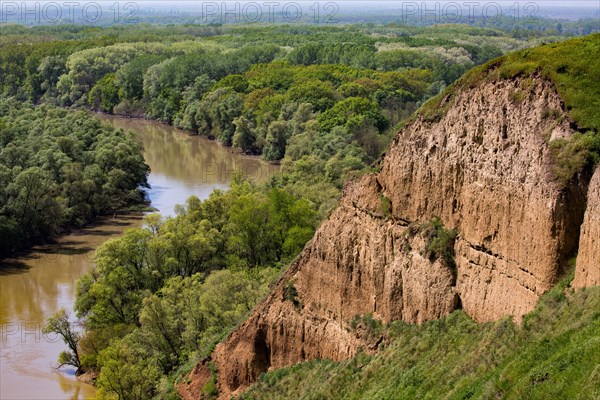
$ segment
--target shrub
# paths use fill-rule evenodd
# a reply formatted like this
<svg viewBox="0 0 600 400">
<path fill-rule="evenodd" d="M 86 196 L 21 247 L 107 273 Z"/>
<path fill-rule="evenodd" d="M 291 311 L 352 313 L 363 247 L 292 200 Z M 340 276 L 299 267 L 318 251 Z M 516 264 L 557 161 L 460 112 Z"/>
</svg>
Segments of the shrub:
<svg viewBox="0 0 600 400">
<path fill-rule="evenodd" d="M 298 299 L 298 293 L 292 281 L 287 280 L 284 286 L 284 293 L 285 299 L 291 302 L 297 307 L 301 305 L 300 301 Z"/>
<path fill-rule="evenodd" d="M 584 134 L 578 132 L 568 139 L 557 139 L 551 142 L 550 145 L 554 161 L 554 172 L 560 184 L 567 185 L 574 175 L 580 171 L 590 163 L 596 163 L 600 161 L 600 135 L 590 131 Z"/>
<path fill-rule="evenodd" d="M 552 119 L 556 120 L 559 119 L 561 113 L 560 110 L 552 108 L 545 108 L 542 113 L 542 119 Z"/>
<path fill-rule="evenodd" d="M 215 368 L 211 365 L 208 366 L 211 370 L 211 377 L 202 388 L 202 393 L 206 396 L 205 398 L 211 399 L 216 398 L 219 392 L 218 393 L 217 382 L 217 377 Z"/>
<path fill-rule="evenodd" d="M 456 267 L 454 259 L 454 243 L 457 236 L 456 230 L 451 230 L 445 229 L 441 220 L 439 217 L 434 217 L 428 222 L 424 224 L 420 227 L 420 232 L 427 242 L 425 250 L 428 258 L 433 261 L 441 257 L 447 266 L 454 270 Z"/>
<path fill-rule="evenodd" d="M 391 217 L 391 200 L 386 196 L 382 194 L 381 196 L 380 194 L 380 212 L 387 218 Z"/>
<path fill-rule="evenodd" d="M 377 338 L 381 336 L 383 332 L 383 325 L 381 321 L 377 319 L 376 320 L 370 312 L 364 315 L 356 314 L 350 322 L 350 326 L 352 330 L 363 329 L 365 333 L 368 340 L 372 340 Z"/>
<path fill-rule="evenodd" d="M 511 102 L 515 103 L 517 104 L 522 102 L 526 97 L 526 92 L 525 92 L 521 90 L 513 90 L 515 91 L 511 91 L 509 95 Z"/>
</svg>

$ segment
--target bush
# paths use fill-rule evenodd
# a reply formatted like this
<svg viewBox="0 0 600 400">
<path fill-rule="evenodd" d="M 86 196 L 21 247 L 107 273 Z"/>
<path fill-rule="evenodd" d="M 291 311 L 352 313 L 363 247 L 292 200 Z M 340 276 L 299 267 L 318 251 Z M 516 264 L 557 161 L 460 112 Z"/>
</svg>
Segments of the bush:
<svg viewBox="0 0 600 400">
<path fill-rule="evenodd" d="M 208 366 L 211 373 L 211 377 L 202 388 L 202 392 L 204 396 L 208 399 L 212 399 L 216 398 L 218 394 L 217 379 L 217 373 L 215 365 L 211 362 Z"/>
<path fill-rule="evenodd" d="M 380 210 L 383 215 L 387 218 L 391 217 L 392 214 L 391 209 L 391 200 L 386 196 L 382 194 L 381 196 L 380 194 Z"/>
<path fill-rule="evenodd" d="M 554 172 L 560 184 L 566 186 L 576 173 L 580 172 L 584 167 L 590 163 L 598 163 L 600 160 L 600 135 L 591 131 L 584 134 L 578 132 L 568 139 L 557 139 L 551 142 L 550 145 L 554 161 Z"/>
<path fill-rule="evenodd" d="M 356 314 L 350 322 L 351 329 L 355 331 L 359 330 L 363 330 L 367 340 L 372 340 L 380 337 L 383 333 L 384 329 L 383 325 L 381 321 L 377 319 L 376 320 L 370 312 L 364 315 Z"/>
<path fill-rule="evenodd" d="M 446 265 L 454 270 L 456 267 L 454 259 L 454 243 L 457 236 L 456 230 L 451 230 L 445 229 L 441 220 L 439 217 L 434 217 L 428 222 L 424 224 L 420 227 L 420 232 L 427 241 L 425 250 L 428 257 L 432 262 L 441 257 L 446 264 Z"/>
<path fill-rule="evenodd" d="M 298 299 L 298 292 L 294 285 L 292 281 L 287 280 L 285 283 L 284 288 L 284 295 L 286 300 L 291 302 L 295 305 L 293 306 L 299 307 L 301 304 L 299 300 Z"/>
</svg>

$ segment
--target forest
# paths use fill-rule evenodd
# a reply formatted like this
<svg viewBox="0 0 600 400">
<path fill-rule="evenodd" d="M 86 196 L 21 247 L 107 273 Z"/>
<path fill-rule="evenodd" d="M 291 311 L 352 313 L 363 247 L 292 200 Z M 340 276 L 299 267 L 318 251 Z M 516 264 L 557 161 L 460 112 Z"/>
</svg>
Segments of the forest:
<svg viewBox="0 0 600 400">
<path fill-rule="evenodd" d="M 92 111 L 157 120 L 282 165 L 281 172 L 260 185 L 237 175 L 228 191 L 214 191 L 208 199 L 193 197 L 177 208 L 174 218 L 147 213 L 143 227 L 127 230 L 123 236 L 105 242 L 95 255 L 96 268 L 79 280 L 75 313 L 86 334 L 76 334 L 69 312 L 62 310 L 50 319 L 45 329 L 63 336 L 68 347 L 58 361 L 93 375 L 102 396 L 121 399 L 177 398 L 173 385 L 233 329 L 268 292 L 271 285 L 311 238 L 319 223 L 333 210 L 346 180 L 378 168 L 377 162 L 394 135 L 410 115 L 470 69 L 511 51 L 561 40 L 560 31 L 516 33 L 494 28 L 454 25 L 418 27 L 393 24 L 336 26 L 280 25 L 262 26 L 166 25 L 141 24 L 127 27 L 44 26 L 40 27 L 4 26 L 0 42 L 0 256 L 6 256 L 85 224 L 97 216 L 118 213 L 142 203 L 148 169 L 132 133 L 110 128 L 88 113 Z M 215 395 L 215 381 L 203 388 L 207 396 Z"/>
<path fill-rule="evenodd" d="M 141 203 L 144 198 L 142 189 L 147 183 L 148 168 L 140 152 L 140 146 L 130 133 L 111 129 L 96 119 L 90 118 L 84 111 L 72 112 L 50 105 L 35 106 L 10 99 L 1 99 L 0 104 L 0 238 L 0 258 L 60 234 L 72 227 L 81 227 L 98 216 L 113 213 Z"/>
<path fill-rule="evenodd" d="M 66 108 L 89 109 L 121 115 L 155 119 L 219 141 L 268 160 L 281 162 L 284 173 L 277 179 L 296 195 L 310 198 L 322 218 L 332 208 L 344 180 L 371 167 L 406 117 L 473 66 L 510 51 L 560 39 L 555 30 L 549 35 L 533 30 L 522 39 L 502 30 L 461 25 L 434 26 L 422 28 L 397 24 L 336 26 L 274 25 L 261 27 L 204 25 L 144 25 L 97 27 L 75 26 L 40 26 L 28 28 L 11 24 L 3 26 L 0 60 L 0 89 L 5 97 Z"/>
<path fill-rule="evenodd" d="M 275 187 L 265 190 L 237 177 L 227 192 L 216 191 L 206 200 L 200 201 L 194 196 L 178 209 L 176 217 L 164 219 L 157 214 L 147 215 L 146 227 L 129 230 L 120 238 L 109 240 L 99 250 L 96 256 L 96 269 L 79 280 L 75 307 L 78 317 L 85 319 L 86 334 L 79 343 L 79 356 L 74 352 L 63 357 L 82 371 L 99 370 L 98 386 L 107 394 L 115 394 L 121 398 L 145 398 L 157 392 L 164 397 L 172 387 L 162 377 L 200 356 L 208 356 L 214 345 L 250 311 L 256 302 L 266 295 L 272 281 L 313 235 L 317 219 L 310 203 Z"/>
</svg>

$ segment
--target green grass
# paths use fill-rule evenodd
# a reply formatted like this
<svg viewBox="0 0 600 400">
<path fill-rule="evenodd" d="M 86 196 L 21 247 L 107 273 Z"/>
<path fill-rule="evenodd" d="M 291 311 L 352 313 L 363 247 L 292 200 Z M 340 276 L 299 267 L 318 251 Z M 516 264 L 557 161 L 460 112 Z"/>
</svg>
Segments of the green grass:
<svg viewBox="0 0 600 400">
<path fill-rule="evenodd" d="M 484 81 L 492 81 L 502 79 L 512 79 L 520 76 L 525 77 L 537 73 L 554 84 L 565 105 L 567 111 L 580 130 L 592 130 L 596 132 L 600 132 L 600 56 L 600 34 L 596 33 L 588 36 L 568 40 L 563 42 L 548 44 L 535 48 L 514 52 L 493 60 L 468 72 L 460 79 L 449 87 L 442 93 L 424 104 L 419 113 L 428 119 L 433 120 L 444 115 L 447 110 L 451 98 L 461 90 L 472 88 Z"/>
<path fill-rule="evenodd" d="M 544 296 L 535 310 L 526 316 L 519 327 L 509 318 L 492 323 L 478 324 L 472 321 L 462 312 L 458 311 L 443 319 L 426 323 L 419 326 L 396 322 L 387 327 L 390 344 L 372 357 L 360 352 L 354 359 L 343 362 L 316 360 L 265 374 L 240 398 L 245 399 L 462 399 L 600 399 L 600 286 L 573 293 L 567 287 L 571 278 L 567 278 Z"/>
</svg>

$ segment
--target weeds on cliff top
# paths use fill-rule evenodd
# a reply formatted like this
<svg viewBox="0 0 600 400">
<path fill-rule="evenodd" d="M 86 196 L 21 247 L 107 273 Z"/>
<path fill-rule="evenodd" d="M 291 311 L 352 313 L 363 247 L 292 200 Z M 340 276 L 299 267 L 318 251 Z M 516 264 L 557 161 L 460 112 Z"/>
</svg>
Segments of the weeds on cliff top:
<svg viewBox="0 0 600 400">
<path fill-rule="evenodd" d="M 580 399 L 596 399 L 600 397 L 600 287 L 564 293 L 573 275 L 569 275 L 542 298 L 535 310 L 524 318 L 522 326 L 518 326 L 509 318 L 490 323 L 479 324 L 474 322 L 462 311 L 457 311 L 445 318 L 417 326 L 395 321 L 388 329 L 392 342 L 374 356 L 357 355 L 356 359 L 339 362 L 317 360 L 268 373 L 243 395 L 241 399 L 353 399 L 360 400 L 395 398 L 406 399 Z"/>
<path fill-rule="evenodd" d="M 553 83 L 565 106 L 566 110 L 579 129 L 600 132 L 600 63 L 600 32 L 584 37 L 577 38 L 511 53 L 474 68 L 465 74 L 457 81 L 446 88 L 443 93 L 431 99 L 423 105 L 416 115 L 422 115 L 426 121 L 436 121 L 446 114 L 452 99 L 459 91 L 475 87 L 482 82 L 503 79 L 513 79 L 517 77 L 529 77 L 536 72 Z"/>
</svg>

